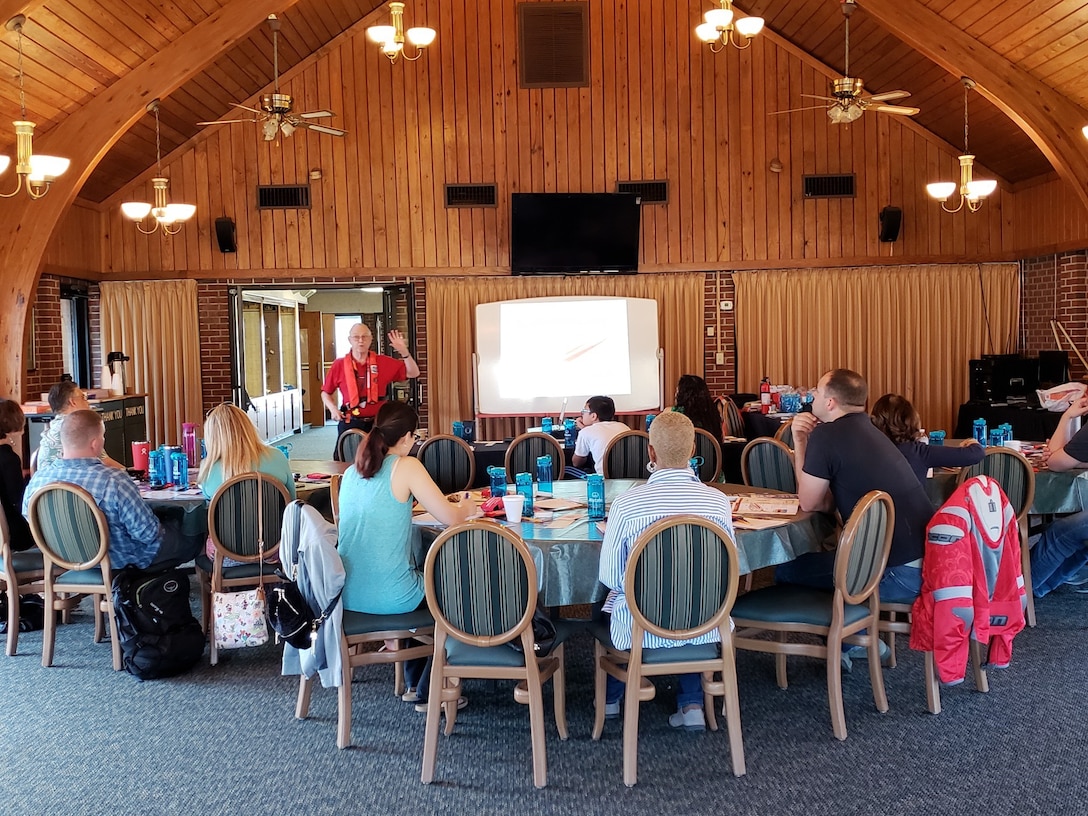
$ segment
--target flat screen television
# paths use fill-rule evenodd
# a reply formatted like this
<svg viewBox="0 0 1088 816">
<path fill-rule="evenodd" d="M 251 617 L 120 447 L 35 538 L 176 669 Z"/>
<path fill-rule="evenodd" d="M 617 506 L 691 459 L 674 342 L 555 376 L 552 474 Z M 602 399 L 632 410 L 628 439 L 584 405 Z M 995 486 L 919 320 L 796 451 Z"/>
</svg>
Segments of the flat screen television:
<svg viewBox="0 0 1088 816">
<path fill-rule="evenodd" d="M 513 193 L 512 198 L 511 241 L 511 268 L 514 275 L 553 274 L 589 272 L 604 273 L 635 273 L 638 267 L 640 215 L 639 197 L 632 193 Z"/>
</svg>

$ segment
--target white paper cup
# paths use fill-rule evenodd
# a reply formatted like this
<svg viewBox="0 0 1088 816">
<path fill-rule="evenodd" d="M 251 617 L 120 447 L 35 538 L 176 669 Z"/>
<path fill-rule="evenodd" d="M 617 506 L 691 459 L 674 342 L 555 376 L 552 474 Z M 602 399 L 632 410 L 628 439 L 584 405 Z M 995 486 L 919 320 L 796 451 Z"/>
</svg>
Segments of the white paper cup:
<svg viewBox="0 0 1088 816">
<path fill-rule="evenodd" d="M 524 497 L 520 495 L 506 495 L 502 499 L 507 521 L 511 523 L 520 523 L 521 521 L 524 503 Z"/>
</svg>

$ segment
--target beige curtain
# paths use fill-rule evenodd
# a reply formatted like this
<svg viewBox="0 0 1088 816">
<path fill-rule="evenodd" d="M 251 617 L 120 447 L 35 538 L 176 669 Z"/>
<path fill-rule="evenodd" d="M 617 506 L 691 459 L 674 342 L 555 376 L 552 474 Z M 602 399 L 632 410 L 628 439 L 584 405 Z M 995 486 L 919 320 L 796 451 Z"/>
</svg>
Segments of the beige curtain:
<svg viewBox="0 0 1088 816">
<path fill-rule="evenodd" d="M 614 296 L 655 299 L 658 305 L 659 345 L 663 348 L 666 398 L 670 397 L 680 374 L 703 372 L 703 274 L 645 274 L 618 277 L 585 277 L 435 278 L 427 281 L 428 371 L 428 395 L 430 410 L 430 432 L 450 433 L 452 421 L 474 416 L 472 356 L 475 346 L 475 307 L 482 303 L 525 298 L 556 296 Z M 477 438 L 504 438 L 522 432 L 534 418 L 484 419 L 477 430 Z"/>
<path fill-rule="evenodd" d="M 147 394 L 147 438 L 154 444 L 180 444 L 181 422 L 186 421 L 201 422 L 202 392 L 196 282 L 192 280 L 167 280 L 163 281 L 101 282 L 101 325 L 103 364 L 107 353 L 112 350 L 123 351 L 132 358 L 128 366 L 133 391 Z"/>
<path fill-rule="evenodd" d="M 869 380 L 870 405 L 880 396 L 891 391 L 906 396 L 918 408 L 925 428 L 953 430 L 957 408 L 968 396 L 968 361 L 985 353 L 1015 352 L 1018 329 L 1020 289 L 1017 264 L 940 265 L 734 272 L 736 290 L 737 382 L 739 391 L 756 391 L 764 374 L 773 382 L 814 387 L 822 372 L 839 366 L 857 370 Z"/>
</svg>

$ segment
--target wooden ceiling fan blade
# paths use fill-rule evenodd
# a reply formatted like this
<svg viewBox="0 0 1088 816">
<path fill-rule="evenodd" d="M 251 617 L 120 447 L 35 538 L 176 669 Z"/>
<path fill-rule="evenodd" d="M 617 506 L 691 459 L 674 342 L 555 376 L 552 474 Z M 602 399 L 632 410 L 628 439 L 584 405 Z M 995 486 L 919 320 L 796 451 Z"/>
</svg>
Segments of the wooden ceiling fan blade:
<svg viewBox="0 0 1088 816">
<path fill-rule="evenodd" d="M 837 101 L 835 97 L 832 97 L 821 95 L 802 93 L 801 92 L 800 96 L 806 98 L 820 99 L 830 101 Z"/>
<path fill-rule="evenodd" d="M 815 106 L 810 106 L 785 110 L 770 112 L 767 115 L 771 116 L 813 110 L 824 110 L 828 107 L 825 105 L 813 105 Z"/>
<path fill-rule="evenodd" d="M 343 137 L 347 132 L 347 131 L 307 122 L 301 122 L 300 126 L 310 130 L 338 137 Z"/>
<path fill-rule="evenodd" d="M 904 90 L 897 90 L 878 94 L 876 94 L 867 98 L 867 101 L 876 103 L 895 100 L 909 97 L 911 93 Z"/>
<path fill-rule="evenodd" d="M 204 121 L 195 123 L 199 126 L 215 125 L 237 123 L 252 123 L 257 120 L 252 119 L 233 119 L 227 120 Z"/>
<path fill-rule="evenodd" d="M 263 114 L 264 111 L 247 106 L 240 103 L 230 103 L 235 107 L 250 111 L 256 114 Z"/>
<path fill-rule="evenodd" d="M 876 105 L 872 108 L 879 112 L 892 114 L 912 116 L 920 112 L 920 108 L 914 107 L 891 105 Z"/>
<path fill-rule="evenodd" d="M 329 118 L 335 116 L 334 112 L 327 110 L 317 110 L 315 111 L 310 111 L 296 114 L 299 118 L 304 119 Z"/>
</svg>

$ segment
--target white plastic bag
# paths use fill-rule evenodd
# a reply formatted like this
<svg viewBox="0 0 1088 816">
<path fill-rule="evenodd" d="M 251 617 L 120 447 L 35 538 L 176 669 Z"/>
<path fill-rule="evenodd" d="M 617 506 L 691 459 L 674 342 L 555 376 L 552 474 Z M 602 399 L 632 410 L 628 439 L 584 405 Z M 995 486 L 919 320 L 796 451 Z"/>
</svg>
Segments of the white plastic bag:
<svg viewBox="0 0 1088 816">
<path fill-rule="evenodd" d="M 1069 382 L 1049 389 L 1036 391 L 1041 406 L 1052 412 L 1063 412 L 1075 401 L 1083 396 L 1088 388 L 1084 383 Z"/>
</svg>

